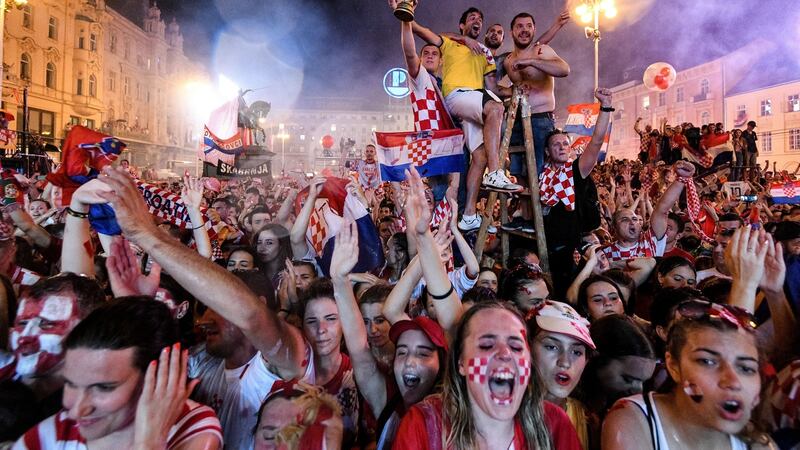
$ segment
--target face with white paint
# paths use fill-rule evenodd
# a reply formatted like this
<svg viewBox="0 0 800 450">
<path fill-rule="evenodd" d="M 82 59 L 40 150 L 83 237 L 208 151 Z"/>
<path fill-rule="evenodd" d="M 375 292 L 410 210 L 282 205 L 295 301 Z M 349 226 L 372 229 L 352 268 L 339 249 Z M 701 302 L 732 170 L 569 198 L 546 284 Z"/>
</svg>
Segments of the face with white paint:
<svg viewBox="0 0 800 450">
<path fill-rule="evenodd" d="M 23 297 L 18 307 L 17 315 L 11 333 L 11 347 L 17 360 L 16 373 L 21 376 L 36 376 L 45 375 L 57 366 L 63 361 L 64 353 L 61 345 L 64 338 L 79 323 L 78 305 L 74 294 L 68 291 L 48 295 L 43 298 Z"/>
<path fill-rule="evenodd" d="M 488 308 L 475 314 L 467 325 L 459 364 L 459 373 L 466 378 L 467 389 L 471 408 L 477 415 L 497 420 L 512 420 L 518 410 L 530 379 L 531 363 L 531 353 L 526 341 L 526 327 L 514 313 L 501 308 Z"/>
</svg>

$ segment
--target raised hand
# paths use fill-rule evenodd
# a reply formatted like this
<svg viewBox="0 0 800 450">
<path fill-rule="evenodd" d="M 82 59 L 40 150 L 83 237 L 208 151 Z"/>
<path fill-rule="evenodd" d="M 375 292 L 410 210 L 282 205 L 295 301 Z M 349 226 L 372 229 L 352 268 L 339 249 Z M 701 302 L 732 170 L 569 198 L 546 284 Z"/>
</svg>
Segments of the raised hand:
<svg viewBox="0 0 800 450">
<path fill-rule="evenodd" d="M 142 392 L 139 398 L 136 410 L 134 434 L 134 448 L 166 448 L 169 432 L 182 412 L 186 401 L 199 380 L 192 380 L 187 382 L 188 350 L 181 350 L 181 344 L 177 343 L 171 347 L 164 348 L 158 360 L 150 363 L 145 374 Z"/>
<path fill-rule="evenodd" d="M 82 185 L 74 192 L 72 198 L 74 200 L 86 205 L 95 204 L 103 204 L 108 201 L 99 194 L 104 192 L 110 192 L 111 190 L 108 185 L 107 185 L 98 179 L 93 179 Z"/>
<path fill-rule="evenodd" d="M 409 190 L 407 195 L 405 211 L 407 224 L 409 227 L 413 227 L 417 234 L 425 234 L 429 229 L 431 217 L 431 213 L 428 207 L 424 192 L 425 189 L 420 176 L 413 166 L 405 171 L 406 177 L 409 182 Z"/>
<path fill-rule="evenodd" d="M 601 107 L 610 107 L 612 103 L 612 90 L 605 88 L 599 88 L 595 90 L 594 96 L 599 100 Z"/>
<path fill-rule="evenodd" d="M 358 243 L 358 233 L 356 224 L 351 221 L 343 225 L 336 237 L 333 254 L 331 258 L 330 269 L 331 279 L 338 280 L 345 279 L 350 274 L 357 263 L 359 254 Z"/>
<path fill-rule="evenodd" d="M 562 11 L 558 19 L 558 24 L 561 28 L 562 27 L 567 23 L 569 22 L 570 18 L 570 13 L 568 9 L 567 9 L 563 11 Z"/>
<path fill-rule="evenodd" d="M 764 263 L 764 268 L 763 275 L 760 281 L 759 286 L 762 290 L 772 292 L 779 292 L 783 290 L 786 273 L 786 267 L 781 243 L 775 243 L 771 235 L 767 234 L 767 251 Z"/>
<path fill-rule="evenodd" d="M 695 172 L 695 166 L 687 161 L 678 161 L 673 164 L 673 169 L 675 173 L 678 177 L 686 178 L 690 178 L 694 176 Z"/>
<path fill-rule="evenodd" d="M 189 208 L 199 209 L 201 205 L 203 197 L 203 191 L 204 189 L 202 181 L 196 178 L 186 175 L 184 178 L 184 185 L 182 188 L 181 197 L 185 206 Z"/>
<path fill-rule="evenodd" d="M 159 286 L 161 269 L 160 265 L 154 262 L 148 275 L 142 274 L 137 258 L 127 241 L 121 238 L 116 238 L 111 243 L 109 255 L 105 262 L 112 291 L 115 297 L 131 296 L 136 295 L 154 296 Z"/>
<path fill-rule="evenodd" d="M 763 229 L 755 230 L 748 226 L 743 226 L 736 230 L 725 251 L 725 260 L 734 280 L 739 282 L 746 286 L 756 287 L 760 283 L 765 272 L 765 260 L 770 244 L 766 238 Z"/>
<path fill-rule="evenodd" d="M 98 179 L 110 187 L 110 191 L 97 192 L 97 194 L 114 208 L 118 224 L 127 238 L 135 241 L 142 235 L 149 233 L 156 233 L 157 229 L 153 222 L 152 217 L 139 191 L 130 175 L 123 168 L 113 168 L 109 166 L 103 170 L 103 177 Z"/>
</svg>

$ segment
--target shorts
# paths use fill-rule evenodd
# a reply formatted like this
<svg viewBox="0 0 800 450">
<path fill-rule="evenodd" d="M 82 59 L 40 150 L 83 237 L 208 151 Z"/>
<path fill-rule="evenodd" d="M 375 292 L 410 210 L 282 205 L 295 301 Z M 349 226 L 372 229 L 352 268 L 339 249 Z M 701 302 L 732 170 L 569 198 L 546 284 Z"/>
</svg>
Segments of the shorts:
<svg viewBox="0 0 800 450">
<path fill-rule="evenodd" d="M 490 101 L 500 101 L 494 94 L 484 89 L 478 90 L 458 88 L 452 91 L 445 99 L 445 104 L 451 115 L 460 119 L 464 136 L 465 144 L 471 153 L 483 144 L 483 108 L 486 103 Z"/>
<path fill-rule="evenodd" d="M 537 174 L 541 174 L 544 166 L 546 141 L 547 135 L 555 129 L 555 124 L 553 112 L 533 113 L 530 118 L 533 135 L 533 140 L 537 169 Z M 513 153 L 509 155 L 510 161 L 509 171 L 514 176 L 527 178 L 527 173 L 525 153 Z M 516 117 L 512 130 L 510 141 L 510 146 L 524 146 L 524 133 L 521 118 L 521 111 L 518 111 Z"/>
</svg>

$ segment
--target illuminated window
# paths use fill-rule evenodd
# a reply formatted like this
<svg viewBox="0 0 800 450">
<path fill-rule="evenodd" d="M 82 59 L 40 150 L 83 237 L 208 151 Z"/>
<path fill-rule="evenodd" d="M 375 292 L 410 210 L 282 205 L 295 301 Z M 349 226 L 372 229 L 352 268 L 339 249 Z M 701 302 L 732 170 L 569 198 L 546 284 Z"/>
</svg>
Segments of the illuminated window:
<svg viewBox="0 0 800 450">
<path fill-rule="evenodd" d="M 800 94 L 796 94 L 788 96 L 788 107 L 787 111 L 790 112 L 800 112 Z"/>
<path fill-rule="evenodd" d="M 772 152 L 772 137 L 771 132 L 764 132 L 760 134 L 759 139 L 761 142 L 761 146 L 760 150 L 764 152 Z"/>
<path fill-rule="evenodd" d="M 771 116 L 772 114 L 772 106 L 771 99 L 765 99 L 767 100 L 762 100 L 760 103 L 760 115 L 763 116 Z"/>
</svg>

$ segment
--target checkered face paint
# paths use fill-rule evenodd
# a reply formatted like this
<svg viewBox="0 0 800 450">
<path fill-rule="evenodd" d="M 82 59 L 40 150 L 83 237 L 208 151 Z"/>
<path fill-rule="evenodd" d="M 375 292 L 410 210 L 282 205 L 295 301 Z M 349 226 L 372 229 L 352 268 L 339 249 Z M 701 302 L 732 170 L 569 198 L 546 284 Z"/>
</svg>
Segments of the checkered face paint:
<svg viewBox="0 0 800 450">
<path fill-rule="evenodd" d="M 42 300 L 29 298 L 24 298 L 19 305 L 14 325 L 11 331 L 11 347 L 17 360 L 16 373 L 21 376 L 42 375 L 58 365 L 63 359 L 64 353 L 61 345 L 64 338 L 79 321 L 77 304 L 73 295 L 51 295 Z"/>
</svg>

